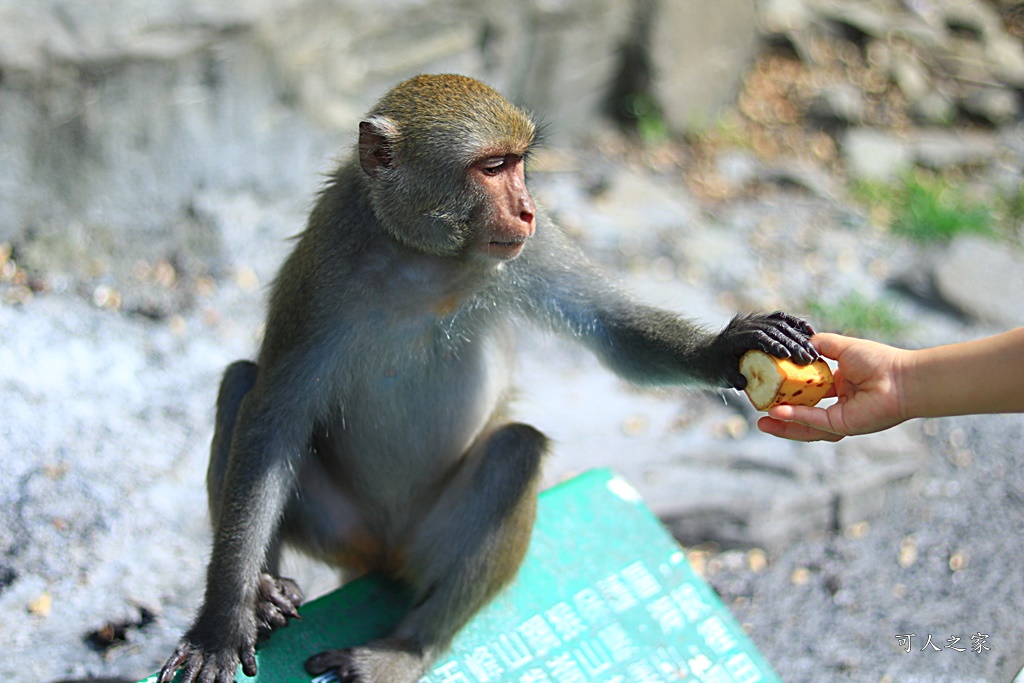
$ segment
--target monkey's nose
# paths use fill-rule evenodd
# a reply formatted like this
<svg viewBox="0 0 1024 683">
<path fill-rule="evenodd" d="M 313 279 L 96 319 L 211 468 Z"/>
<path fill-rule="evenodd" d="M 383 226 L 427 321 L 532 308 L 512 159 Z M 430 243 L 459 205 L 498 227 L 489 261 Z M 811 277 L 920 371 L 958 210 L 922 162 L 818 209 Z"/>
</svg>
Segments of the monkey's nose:
<svg viewBox="0 0 1024 683">
<path fill-rule="evenodd" d="M 536 217 L 535 214 L 536 210 L 531 197 L 527 194 L 523 194 L 520 199 L 520 210 L 519 217 L 522 222 L 529 226 L 529 233 L 531 236 L 534 231 Z"/>
</svg>

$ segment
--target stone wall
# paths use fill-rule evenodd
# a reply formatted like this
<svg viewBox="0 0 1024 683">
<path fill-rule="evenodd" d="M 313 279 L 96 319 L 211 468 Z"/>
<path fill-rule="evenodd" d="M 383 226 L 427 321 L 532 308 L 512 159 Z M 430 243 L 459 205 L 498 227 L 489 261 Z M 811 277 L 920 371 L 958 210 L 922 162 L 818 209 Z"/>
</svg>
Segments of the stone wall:
<svg viewBox="0 0 1024 683">
<path fill-rule="evenodd" d="M 358 118 L 387 87 L 415 73 L 455 71 L 483 78 L 548 122 L 551 144 L 570 144 L 603 123 L 613 82 L 621 75 L 628 46 L 650 55 L 654 71 L 651 88 L 664 100 L 665 120 L 678 127 L 709 119 L 717 106 L 728 100 L 754 48 L 753 0 L 737 0 L 709 5 L 658 0 L 378 0 L 248 0 L 54 1 L 0 0 L 0 243 L 12 243 L 17 258 L 32 271 L 80 278 L 117 278 L 139 260 L 174 259 L 180 268 L 191 262 L 215 265 L 220 237 L 203 215 L 202 195 L 248 191 L 267 196 L 291 194 L 307 202 L 331 159 L 351 142 Z M 654 15 L 654 30 L 643 30 L 643 18 Z"/>
</svg>

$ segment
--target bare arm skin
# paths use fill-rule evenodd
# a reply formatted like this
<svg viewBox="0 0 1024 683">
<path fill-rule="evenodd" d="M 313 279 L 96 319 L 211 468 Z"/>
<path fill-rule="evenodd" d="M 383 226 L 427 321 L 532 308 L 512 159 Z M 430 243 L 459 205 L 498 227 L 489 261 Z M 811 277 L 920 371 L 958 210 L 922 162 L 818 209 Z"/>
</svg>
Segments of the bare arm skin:
<svg viewBox="0 0 1024 683">
<path fill-rule="evenodd" d="M 297 585 L 278 575 L 278 553 L 283 543 L 351 571 L 379 571 L 412 587 L 415 605 L 388 637 L 363 645 L 309 654 L 305 669 L 315 675 L 331 670 L 345 683 L 415 683 L 466 622 L 515 576 L 529 543 L 547 438 L 535 428 L 510 420 L 515 318 L 539 324 L 589 348 L 613 371 L 638 383 L 743 386 L 737 358 L 751 347 L 807 363 L 815 356 L 806 323 L 783 313 L 738 316 L 720 332 L 707 331 L 675 314 L 639 304 L 608 281 L 533 204 L 523 170 L 536 133 L 532 119 L 486 85 L 460 76 L 419 76 L 392 88 L 359 125 L 359 144 L 322 190 L 301 238 L 274 283 L 258 362 L 239 361 L 228 367 L 221 383 L 207 483 L 214 534 L 203 605 L 158 678 L 169 683 L 181 669 L 180 683 L 231 683 L 238 668 L 254 674 L 256 637 L 288 623 L 303 598 Z"/>
<path fill-rule="evenodd" d="M 1024 387 L 1021 382 L 1024 377 L 1024 328 L 1019 328 L 992 337 L 911 352 L 904 375 L 907 412 L 914 417 L 934 417 L 972 414 L 1024 412 Z"/>
<path fill-rule="evenodd" d="M 913 351 L 903 350 L 874 342 L 832 334 L 818 334 L 811 341 L 821 354 L 839 362 L 834 391 L 840 401 L 827 408 L 796 406 L 777 406 L 758 422 L 759 428 L 767 433 L 790 439 L 808 441 L 822 440 L 837 441 L 845 436 L 881 431 L 912 418 L 992 413 L 1024 412 L 1024 390 L 1020 381 L 1024 374 L 1024 327 L 982 339 Z"/>
</svg>

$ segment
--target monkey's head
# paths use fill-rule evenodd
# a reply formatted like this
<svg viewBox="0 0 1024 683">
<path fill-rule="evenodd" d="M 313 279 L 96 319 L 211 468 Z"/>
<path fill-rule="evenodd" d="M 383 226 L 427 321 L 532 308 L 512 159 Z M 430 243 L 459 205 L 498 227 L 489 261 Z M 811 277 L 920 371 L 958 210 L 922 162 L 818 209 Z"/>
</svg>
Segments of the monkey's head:
<svg viewBox="0 0 1024 683">
<path fill-rule="evenodd" d="M 536 210 L 524 181 L 524 160 L 537 134 L 531 118 L 496 91 L 474 79 L 455 75 L 420 75 L 397 85 L 380 100 L 360 126 L 358 155 L 361 167 L 370 179 L 372 205 L 378 221 L 400 242 L 426 253 L 444 256 L 479 254 L 503 260 L 516 257 L 534 231 Z"/>
</svg>

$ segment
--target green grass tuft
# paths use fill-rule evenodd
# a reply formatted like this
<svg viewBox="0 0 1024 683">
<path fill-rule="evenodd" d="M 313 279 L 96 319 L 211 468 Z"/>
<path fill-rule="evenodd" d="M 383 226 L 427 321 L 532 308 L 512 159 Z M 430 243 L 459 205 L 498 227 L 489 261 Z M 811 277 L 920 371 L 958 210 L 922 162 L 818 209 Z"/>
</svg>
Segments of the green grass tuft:
<svg viewBox="0 0 1024 683">
<path fill-rule="evenodd" d="M 963 186 L 950 178 L 923 171 L 916 171 L 905 176 L 895 185 L 876 183 L 861 183 L 854 187 L 854 194 L 872 209 L 875 219 L 889 226 L 893 233 L 921 243 L 945 243 L 962 234 L 976 234 L 996 237 L 997 233 L 994 213 L 987 205 L 969 197 Z"/>
<path fill-rule="evenodd" d="M 894 304 L 883 300 L 871 300 L 854 291 L 835 303 L 811 302 L 808 306 L 815 328 L 821 331 L 833 331 L 850 335 L 873 338 L 894 339 L 907 329 L 907 324 L 896 314 Z"/>
</svg>

